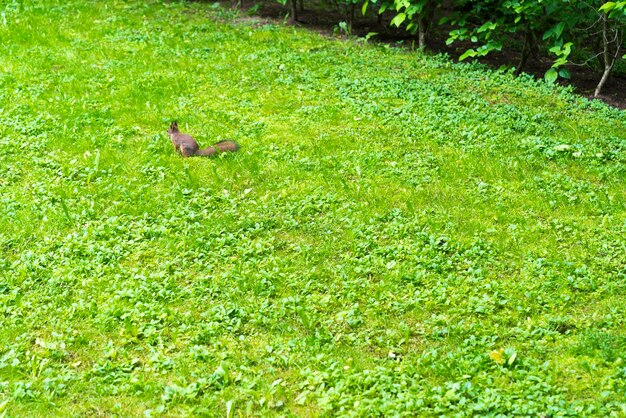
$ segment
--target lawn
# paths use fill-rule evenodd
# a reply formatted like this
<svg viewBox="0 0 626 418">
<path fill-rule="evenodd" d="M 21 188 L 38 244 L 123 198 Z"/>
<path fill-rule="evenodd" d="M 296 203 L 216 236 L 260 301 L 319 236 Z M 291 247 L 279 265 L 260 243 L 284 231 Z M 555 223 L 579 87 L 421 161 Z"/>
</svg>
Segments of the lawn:
<svg viewBox="0 0 626 418">
<path fill-rule="evenodd" d="M 0 417 L 61 416 L 348 416 L 485 415 L 602 416 L 626 414 L 626 113 L 573 95 L 570 91 L 544 83 L 387 45 L 332 39 L 302 29 L 239 14 L 205 2 L 50 0 L 9 1 L 0 6 Z M 242 150 L 214 158 L 180 158 L 165 132 L 174 119 L 204 147 L 223 139 L 236 139 Z"/>
</svg>

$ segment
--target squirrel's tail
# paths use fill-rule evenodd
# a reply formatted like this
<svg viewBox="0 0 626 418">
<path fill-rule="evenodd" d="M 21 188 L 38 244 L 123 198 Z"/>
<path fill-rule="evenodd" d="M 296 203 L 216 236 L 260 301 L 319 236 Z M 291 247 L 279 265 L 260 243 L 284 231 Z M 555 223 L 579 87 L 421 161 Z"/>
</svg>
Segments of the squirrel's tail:
<svg viewBox="0 0 626 418">
<path fill-rule="evenodd" d="M 235 141 L 229 140 L 224 140 L 226 141 L 221 141 L 207 148 L 197 151 L 196 155 L 203 156 L 210 156 L 224 152 L 234 152 L 239 149 L 239 145 Z"/>
</svg>

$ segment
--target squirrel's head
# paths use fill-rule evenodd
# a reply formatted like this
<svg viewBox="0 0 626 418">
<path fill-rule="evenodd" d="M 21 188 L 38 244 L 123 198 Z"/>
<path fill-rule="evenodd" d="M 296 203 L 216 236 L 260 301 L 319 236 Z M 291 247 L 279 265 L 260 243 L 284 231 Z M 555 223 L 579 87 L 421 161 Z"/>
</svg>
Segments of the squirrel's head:
<svg viewBox="0 0 626 418">
<path fill-rule="evenodd" d="M 167 131 L 168 134 L 172 134 L 178 132 L 179 132 L 178 127 L 177 121 L 175 121 L 171 123 L 170 126 Z"/>
</svg>

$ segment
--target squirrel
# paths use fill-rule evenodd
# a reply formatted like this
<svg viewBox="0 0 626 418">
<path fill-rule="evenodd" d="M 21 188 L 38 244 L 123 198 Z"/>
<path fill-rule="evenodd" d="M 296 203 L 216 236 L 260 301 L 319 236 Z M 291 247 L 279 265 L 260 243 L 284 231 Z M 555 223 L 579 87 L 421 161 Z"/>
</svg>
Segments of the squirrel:
<svg viewBox="0 0 626 418">
<path fill-rule="evenodd" d="M 234 152 L 238 150 L 239 146 L 235 141 L 229 140 L 221 141 L 204 149 L 199 149 L 199 146 L 195 139 L 191 136 L 180 132 L 176 121 L 171 123 L 171 124 L 167 132 L 171 139 L 174 146 L 175 150 L 181 153 L 183 157 L 198 156 L 212 156 L 224 152 Z"/>
</svg>

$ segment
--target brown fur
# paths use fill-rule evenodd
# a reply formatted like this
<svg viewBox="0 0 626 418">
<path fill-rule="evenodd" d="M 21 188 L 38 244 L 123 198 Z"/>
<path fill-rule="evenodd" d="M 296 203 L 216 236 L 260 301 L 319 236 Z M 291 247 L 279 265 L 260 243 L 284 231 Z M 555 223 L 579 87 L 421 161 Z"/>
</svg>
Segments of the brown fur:
<svg viewBox="0 0 626 418">
<path fill-rule="evenodd" d="M 224 152 L 234 152 L 238 150 L 239 146 L 235 141 L 229 140 L 221 141 L 204 149 L 199 149 L 199 146 L 195 139 L 191 136 L 180 132 L 176 121 L 171 123 L 171 124 L 167 132 L 171 139 L 174 146 L 175 150 L 183 155 L 183 157 L 198 156 L 212 156 Z"/>
</svg>

